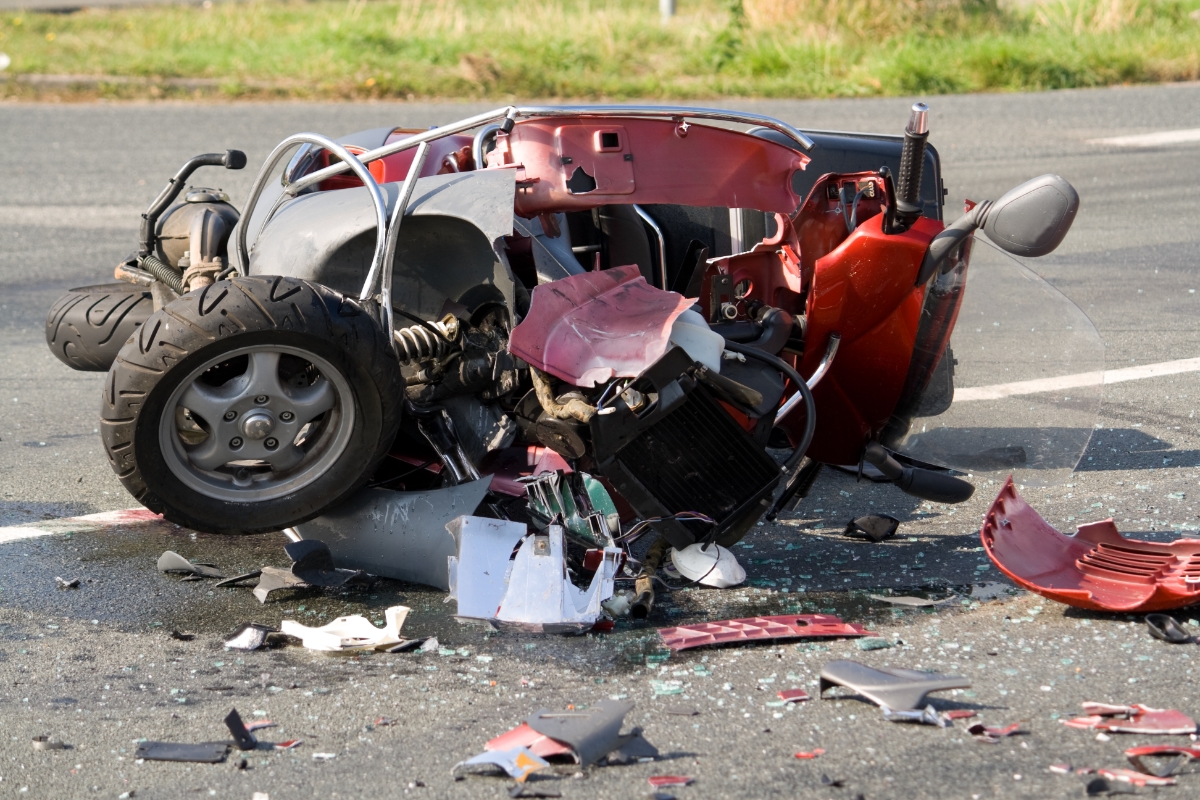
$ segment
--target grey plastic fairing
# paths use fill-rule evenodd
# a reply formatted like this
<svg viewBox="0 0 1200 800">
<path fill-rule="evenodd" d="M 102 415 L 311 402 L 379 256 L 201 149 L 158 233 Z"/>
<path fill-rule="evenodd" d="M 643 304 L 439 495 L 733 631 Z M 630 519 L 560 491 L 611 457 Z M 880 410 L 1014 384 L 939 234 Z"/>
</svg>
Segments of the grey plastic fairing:
<svg viewBox="0 0 1200 800">
<path fill-rule="evenodd" d="M 456 518 L 474 513 L 484 497 L 491 482 L 491 475 L 482 479 L 454 486 L 422 492 L 401 492 L 377 488 L 365 488 L 320 517 L 294 527 L 304 539 L 315 539 L 327 544 L 337 566 L 364 570 L 374 575 L 436 587 L 444 591 L 450 588 L 447 557 L 457 555 L 457 546 L 445 526 Z"/>
<path fill-rule="evenodd" d="M 804 131 L 817 146 L 806 154 L 812 159 L 805 169 L 796 171 L 793 177 L 793 189 L 800 198 L 807 197 L 812 187 L 821 176 L 830 173 L 849 173 L 878 170 L 882 166 L 888 166 L 894 176 L 899 174 L 903 137 L 882 134 L 816 131 Z M 935 147 L 927 143 L 920 193 L 924 203 L 922 215 L 939 221 L 943 218 L 943 195 L 939 156 Z M 774 130 L 761 128 L 751 131 L 757 136 L 795 148 L 795 144 Z"/>
<path fill-rule="evenodd" d="M 581 273 L 585 271 L 572 251 L 570 235 L 565 214 L 557 214 L 561 235 L 552 238 L 546 234 L 539 218 L 527 220 L 514 215 L 512 219 L 514 232 L 532 239 L 531 247 L 539 285 Z"/>
<path fill-rule="evenodd" d="M 427 319 L 438 319 L 449 301 L 473 309 L 488 302 L 504 302 L 510 310 L 516 308 L 516 283 L 503 251 L 503 237 L 513 234 L 514 170 L 486 170 L 426 177 L 418 181 L 401 227 L 394 265 L 392 296 L 394 306 Z M 365 187 L 304 194 L 284 204 L 260 235 L 251 250 L 249 274 L 290 276 L 314 281 L 357 297 L 367 275 L 375 243 L 375 220 Z M 398 200 L 400 183 L 380 185 L 389 213 Z"/>
</svg>

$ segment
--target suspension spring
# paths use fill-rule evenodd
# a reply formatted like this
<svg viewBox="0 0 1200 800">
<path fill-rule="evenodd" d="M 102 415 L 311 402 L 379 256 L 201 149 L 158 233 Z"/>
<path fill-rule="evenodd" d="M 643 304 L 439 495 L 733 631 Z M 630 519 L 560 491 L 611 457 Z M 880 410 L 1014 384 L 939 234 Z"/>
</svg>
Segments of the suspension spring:
<svg viewBox="0 0 1200 800">
<path fill-rule="evenodd" d="M 432 358 L 439 359 L 448 354 L 451 348 L 451 344 L 445 331 L 439 334 L 422 325 L 414 325 L 394 331 L 397 348 L 398 359 L 403 363 Z M 435 327 L 441 332 L 442 323 L 430 323 L 431 327 Z"/>
</svg>

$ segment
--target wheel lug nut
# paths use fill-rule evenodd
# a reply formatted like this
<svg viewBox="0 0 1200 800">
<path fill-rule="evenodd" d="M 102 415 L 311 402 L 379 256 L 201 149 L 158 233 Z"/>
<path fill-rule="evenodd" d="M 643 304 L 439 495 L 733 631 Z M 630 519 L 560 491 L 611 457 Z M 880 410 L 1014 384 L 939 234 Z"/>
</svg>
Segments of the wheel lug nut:
<svg viewBox="0 0 1200 800">
<path fill-rule="evenodd" d="M 289 411 L 284 411 L 279 415 L 281 420 L 285 422 L 291 422 L 294 418 L 294 414 Z"/>
<path fill-rule="evenodd" d="M 240 437 L 233 437 L 230 441 L 230 447 L 233 449 L 237 449 L 241 447 L 243 443 L 243 439 Z"/>
<path fill-rule="evenodd" d="M 229 421 L 234 420 L 237 416 L 237 412 L 233 410 L 230 410 L 224 413 L 224 420 Z"/>
<path fill-rule="evenodd" d="M 278 445 L 278 440 L 272 437 L 265 440 L 264 445 L 267 449 L 271 450 L 275 449 Z"/>
<path fill-rule="evenodd" d="M 269 397 L 266 395 L 259 395 L 254 398 L 254 402 L 261 405 L 265 404 L 269 401 Z"/>
</svg>

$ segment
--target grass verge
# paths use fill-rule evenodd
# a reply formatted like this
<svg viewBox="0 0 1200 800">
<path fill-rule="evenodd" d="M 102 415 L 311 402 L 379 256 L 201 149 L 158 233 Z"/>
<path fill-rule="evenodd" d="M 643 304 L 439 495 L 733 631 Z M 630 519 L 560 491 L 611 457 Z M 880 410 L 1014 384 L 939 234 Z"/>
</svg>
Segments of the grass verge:
<svg viewBox="0 0 1200 800">
<path fill-rule="evenodd" d="M 66 14 L 7 12 L 0 18 L 0 50 L 12 57 L 0 93 L 8 97 L 77 95 L 130 97 L 213 94 L 227 97 L 342 98 L 587 98 L 821 97 L 1045 89 L 1200 79 L 1200 0 L 679 0 L 679 14 L 664 25 L 652 0 L 252 0 L 190 6 L 82 10 Z"/>
</svg>

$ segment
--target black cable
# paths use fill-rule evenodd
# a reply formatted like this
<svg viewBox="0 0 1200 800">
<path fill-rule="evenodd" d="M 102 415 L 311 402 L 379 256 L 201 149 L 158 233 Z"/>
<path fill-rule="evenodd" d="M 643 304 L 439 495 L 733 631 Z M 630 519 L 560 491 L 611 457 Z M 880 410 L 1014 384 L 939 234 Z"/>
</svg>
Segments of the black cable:
<svg viewBox="0 0 1200 800">
<path fill-rule="evenodd" d="M 783 471 L 790 473 L 795 469 L 810 445 L 815 432 L 815 419 L 816 415 L 815 404 L 812 394 L 806 382 L 794 368 L 778 357 L 753 347 L 726 340 L 725 349 L 762 361 L 782 372 L 795 384 L 803 399 L 806 411 L 806 420 L 805 429 L 800 441 L 784 465 Z"/>
</svg>

